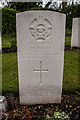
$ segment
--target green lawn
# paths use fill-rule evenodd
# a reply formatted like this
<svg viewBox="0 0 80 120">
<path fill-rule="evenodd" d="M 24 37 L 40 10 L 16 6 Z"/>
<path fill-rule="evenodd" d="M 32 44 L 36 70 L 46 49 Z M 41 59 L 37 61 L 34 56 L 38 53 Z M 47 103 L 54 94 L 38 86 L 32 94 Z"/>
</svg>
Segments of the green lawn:
<svg viewBox="0 0 80 120">
<path fill-rule="evenodd" d="M 11 41 L 12 41 L 16 39 L 15 34 L 6 34 L 2 35 L 2 48 L 11 48 Z"/>
<path fill-rule="evenodd" d="M 69 92 L 70 93 L 71 92 L 80 91 L 80 87 L 79 76 L 80 78 L 79 69 L 79 51 L 65 51 L 64 62 L 64 73 L 63 80 L 64 78 L 63 83 L 63 92 Z"/>
<path fill-rule="evenodd" d="M 17 55 L 16 53 L 12 53 L 10 54 L 3 54 L 2 57 L 2 79 L 3 87 L 2 85 L 3 91 L 3 93 L 13 92 L 14 93 L 18 93 L 18 76 L 17 61 Z M 80 85 L 78 77 L 78 51 L 65 51 L 64 69 L 64 73 L 63 88 L 63 92 L 72 93 L 77 90 L 78 92 L 80 89 Z"/>
<path fill-rule="evenodd" d="M 71 46 L 71 36 L 66 36 L 65 39 L 65 46 Z"/>
<path fill-rule="evenodd" d="M 18 92 L 18 72 L 17 61 L 17 57 L 16 53 L 12 53 L 10 54 L 3 54 L 2 57 L 2 87 L 3 93 L 5 93 L 12 92 L 17 94 Z"/>
</svg>

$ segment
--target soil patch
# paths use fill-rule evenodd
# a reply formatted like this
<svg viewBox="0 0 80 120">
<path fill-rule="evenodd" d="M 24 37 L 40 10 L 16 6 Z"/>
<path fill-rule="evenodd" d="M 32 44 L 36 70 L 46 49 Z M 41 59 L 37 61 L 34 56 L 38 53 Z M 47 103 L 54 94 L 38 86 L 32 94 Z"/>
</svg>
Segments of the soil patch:
<svg viewBox="0 0 80 120">
<path fill-rule="evenodd" d="M 13 50 L 15 49 L 7 48 L 2 48 L 2 53 L 4 54 L 17 52 L 17 49 Z"/>
<path fill-rule="evenodd" d="M 79 98 L 80 100 L 80 95 L 76 95 L 78 94 L 74 95 L 75 94 L 70 95 L 64 95 L 66 94 L 62 95 L 62 100 L 60 104 L 45 104 L 35 105 L 31 105 L 21 106 L 19 103 L 19 99 L 17 98 L 15 98 L 16 108 L 7 112 L 9 115 L 9 116 L 8 120 L 44 120 L 47 114 L 51 116 L 52 114 L 53 116 L 54 111 L 64 112 L 63 111 L 70 117 L 70 120 L 80 120 L 80 102 Z"/>
<path fill-rule="evenodd" d="M 80 48 L 78 47 L 74 47 L 66 46 L 65 49 L 65 51 L 80 51 Z"/>
</svg>

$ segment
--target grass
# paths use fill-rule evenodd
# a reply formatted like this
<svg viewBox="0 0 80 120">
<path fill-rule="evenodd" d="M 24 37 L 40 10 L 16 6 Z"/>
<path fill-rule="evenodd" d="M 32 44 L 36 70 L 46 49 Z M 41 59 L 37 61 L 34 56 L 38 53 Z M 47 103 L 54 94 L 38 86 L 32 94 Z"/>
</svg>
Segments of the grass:
<svg viewBox="0 0 80 120">
<path fill-rule="evenodd" d="M 79 68 L 78 63 L 79 58 L 78 54 L 79 56 L 79 51 L 65 51 L 64 62 L 64 69 L 63 84 L 63 92 L 72 93 L 76 91 L 80 91 L 80 87 L 79 76 L 80 76 L 79 72 Z"/>
<path fill-rule="evenodd" d="M 71 46 L 71 36 L 66 36 L 65 39 L 65 46 Z"/>
<path fill-rule="evenodd" d="M 2 48 L 11 48 L 11 42 L 16 39 L 15 34 L 3 34 L 2 37 Z"/>
<path fill-rule="evenodd" d="M 3 54 L 2 57 L 2 81 L 3 85 L 2 87 L 3 93 L 5 93 L 12 92 L 16 94 L 17 93 L 18 93 L 19 86 L 18 83 L 18 76 L 17 61 L 17 54 L 15 53 L 12 53 L 8 54 Z M 73 93 L 75 91 L 79 91 L 80 87 L 80 85 L 78 77 L 78 51 L 65 51 L 65 55 L 64 66 L 64 75 L 63 80 L 64 78 L 63 83 L 63 93 Z"/>
<path fill-rule="evenodd" d="M 19 89 L 18 85 L 19 87 L 18 82 L 18 72 L 17 61 L 17 57 L 16 53 L 12 53 L 10 54 L 3 54 L 2 57 L 2 87 L 3 93 L 7 93 L 10 92 L 18 94 L 16 93 L 18 93 L 18 87 Z"/>
</svg>

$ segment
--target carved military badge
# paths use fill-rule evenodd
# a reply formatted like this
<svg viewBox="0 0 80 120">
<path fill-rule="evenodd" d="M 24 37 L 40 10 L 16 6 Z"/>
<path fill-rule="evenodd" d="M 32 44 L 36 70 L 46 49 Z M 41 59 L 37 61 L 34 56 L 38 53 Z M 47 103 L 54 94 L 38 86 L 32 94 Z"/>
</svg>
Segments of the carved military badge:
<svg viewBox="0 0 80 120">
<path fill-rule="evenodd" d="M 51 34 L 52 26 L 50 22 L 48 21 L 50 20 L 45 19 L 41 16 L 39 16 L 39 18 L 33 20 L 31 23 L 30 27 L 29 27 L 31 31 L 31 36 L 32 34 L 33 38 L 39 41 L 41 40 L 42 41 L 47 39 Z"/>
</svg>

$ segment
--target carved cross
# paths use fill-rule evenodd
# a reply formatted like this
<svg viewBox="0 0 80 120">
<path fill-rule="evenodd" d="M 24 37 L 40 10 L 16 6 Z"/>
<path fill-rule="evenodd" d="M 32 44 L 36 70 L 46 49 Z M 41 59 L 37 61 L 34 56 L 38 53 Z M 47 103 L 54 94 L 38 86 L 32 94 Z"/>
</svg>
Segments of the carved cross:
<svg viewBox="0 0 80 120">
<path fill-rule="evenodd" d="M 34 72 L 40 72 L 40 85 L 42 85 L 42 72 L 48 72 L 48 69 L 43 69 L 42 66 L 42 61 L 40 61 L 40 69 L 33 69 Z"/>
</svg>

